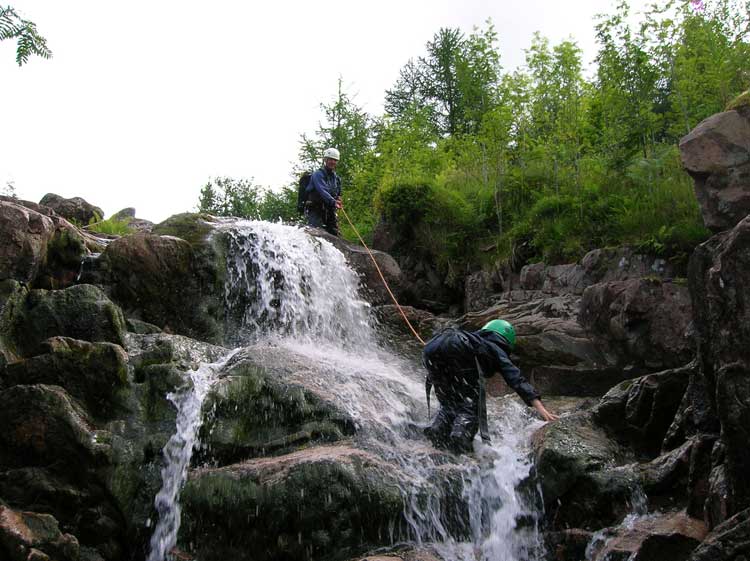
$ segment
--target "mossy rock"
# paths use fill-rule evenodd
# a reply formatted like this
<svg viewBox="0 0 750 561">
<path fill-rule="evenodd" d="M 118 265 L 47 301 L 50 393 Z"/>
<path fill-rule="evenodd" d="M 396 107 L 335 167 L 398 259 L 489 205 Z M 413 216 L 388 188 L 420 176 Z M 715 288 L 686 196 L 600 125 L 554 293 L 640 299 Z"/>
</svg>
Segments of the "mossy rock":
<svg viewBox="0 0 750 561">
<path fill-rule="evenodd" d="M 750 112 L 750 90 L 744 92 L 734 99 L 729 103 L 726 109 L 727 111 L 732 110 L 738 110 L 743 109 Z"/>
<path fill-rule="evenodd" d="M 14 319 L 12 329 L 12 338 L 23 357 L 30 356 L 46 352 L 42 343 L 51 337 L 62 336 L 93 342 L 110 342 L 124 347 L 125 320 L 119 307 L 112 303 L 100 289 L 91 285 L 76 285 L 66 289 L 49 291 L 41 289 L 30 291 L 22 308 Z"/>
<path fill-rule="evenodd" d="M 182 239 L 193 245 L 199 244 L 205 242 L 213 230 L 209 223 L 214 221 L 212 216 L 206 214 L 190 213 L 182 213 L 170 217 L 164 221 L 154 226 L 152 233 L 158 235 L 167 235 L 177 237 Z"/>
<path fill-rule="evenodd" d="M 87 406 L 89 410 L 99 417 L 110 417 L 116 412 L 112 407 L 116 402 L 117 392 L 127 385 L 127 355 L 121 346 L 110 343 L 92 343 L 64 337 L 55 337 L 46 341 L 42 346 L 48 352 L 9 364 L 2 384 L 9 386 L 17 384 L 48 384 L 61 386 Z"/>
<path fill-rule="evenodd" d="M 303 559 L 346 559 L 361 551 L 389 540 L 389 531 L 401 521 L 403 503 L 391 468 L 366 452 L 343 445 L 310 448 L 285 456 L 266 458 L 218 469 L 204 469 L 193 474 L 183 492 L 183 523 L 180 540 L 200 558 L 208 561 L 228 559 L 246 559 L 250 550 L 255 561 L 288 561 Z"/>
<path fill-rule="evenodd" d="M 197 339 L 214 343 L 222 343 L 224 328 L 224 281 L 226 274 L 226 260 L 223 247 L 209 236 L 213 228 L 197 214 L 184 214 L 175 216 L 161 224 L 151 234 L 136 234 L 119 239 L 109 245 L 102 255 L 100 268 L 107 273 L 105 283 L 112 286 L 112 297 L 126 312 L 129 317 L 152 324 L 166 332 L 182 334 Z"/>
<path fill-rule="evenodd" d="M 0 363 L 10 362 L 16 360 L 20 357 L 20 352 L 15 338 L 14 329 L 15 324 L 18 318 L 23 311 L 24 304 L 28 295 L 28 291 L 25 286 L 17 281 L 10 279 L 0 281 Z"/>
<path fill-rule="evenodd" d="M 208 418 L 202 429 L 202 440 L 205 444 L 199 459 L 221 465 L 252 457 L 288 452 L 313 442 L 332 442 L 353 434 L 355 430 L 353 421 L 335 407 L 301 385 L 287 383 L 276 372 L 272 373 L 245 360 L 232 368 L 225 379 L 217 385 L 207 398 L 204 407 Z"/>
</svg>

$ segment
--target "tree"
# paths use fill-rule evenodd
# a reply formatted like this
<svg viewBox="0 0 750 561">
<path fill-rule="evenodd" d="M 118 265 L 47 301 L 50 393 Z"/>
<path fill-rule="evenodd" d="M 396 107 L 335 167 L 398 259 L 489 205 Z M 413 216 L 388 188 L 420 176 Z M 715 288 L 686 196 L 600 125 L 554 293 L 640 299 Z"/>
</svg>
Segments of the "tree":
<svg viewBox="0 0 750 561">
<path fill-rule="evenodd" d="M 35 55 L 48 59 L 52 57 L 52 52 L 48 47 L 46 43 L 46 39 L 38 33 L 34 22 L 21 18 L 11 6 L 0 6 L 0 41 L 4 40 L 13 39 L 17 40 L 16 61 L 19 66 L 27 63 L 30 56 Z"/>
<path fill-rule="evenodd" d="M 497 35 L 490 21 L 484 31 L 476 29 L 468 38 L 458 29 L 442 27 L 426 45 L 427 54 L 416 61 L 411 60 L 402 68 L 399 79 L 392 89 L 385 91 L 385 112 L 395 120 L 405 117 L 416 107 L 428 115 L 437 134 L 444 136 L 475 133 L 479 130 L 483 115 L 494 107 L 500 70 L 499 55 L 495 47 Z"/>
<path fill-rule="evenodd" d="M 372 119 L 368 114 L 355 104 L 344 90 L 341 77 L 338 82 L 336 99 L 331 104 L 320 104 L 324 119 L 313 136 L 303 134 L 300 142 L 299 161 L 296 172 L 320 167 L 324 149 L 331 146 L 340 149 L 341 159 L 337 168 L 337 174 L 341 177 L 344 189 L 350 185 L 354 170 L 361 165 L 366 155 L 372 149 Z"/>
<path fill-rule="evenodd" d="M 218 177 L 207 182 L 201 190 L 198 205 L 198 211 L 221 216 L 231 216 L 252 219 L 260 219 L 260 208 L 261 192 L 260 188 L 252 183 L 252 179 L 236 179 L 228 177 Z"/>
</svg>

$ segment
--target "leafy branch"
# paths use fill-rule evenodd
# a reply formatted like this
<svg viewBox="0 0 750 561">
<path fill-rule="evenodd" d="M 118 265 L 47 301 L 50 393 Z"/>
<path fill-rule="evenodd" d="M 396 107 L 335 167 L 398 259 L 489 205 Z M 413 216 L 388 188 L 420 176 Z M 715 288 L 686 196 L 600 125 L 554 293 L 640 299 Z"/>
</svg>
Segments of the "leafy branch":
<svg viewBox="0 0 750 561">
<path fill-rule="evenodd" d="M 49 60 L 52 56 L 52 52 L 47 45 L 45 38 L 38 33 L 34 22 L 21 18 L 11 6 L 4 7 L 0 6 L 0 41 L 8 39 L 17 39 L 16 61 L 20 67 L 27 62 L 31 55 L 36 55 Z"/>
</svg>

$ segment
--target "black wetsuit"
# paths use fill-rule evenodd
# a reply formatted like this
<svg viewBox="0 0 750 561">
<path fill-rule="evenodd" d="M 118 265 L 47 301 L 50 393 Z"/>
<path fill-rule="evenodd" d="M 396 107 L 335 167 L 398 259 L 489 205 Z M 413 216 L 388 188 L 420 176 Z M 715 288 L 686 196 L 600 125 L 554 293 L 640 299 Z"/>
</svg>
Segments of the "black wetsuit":
<svg viewBox="0 0 750 561">
<path fill-rule="evenodd" d="M 505 338 L 493 331 L 483 330 L 472 332 L 448 328 L 428 341 L 423 352 L 423 362 L 428 371 L 428 381 L 433 385 L 441 407 L 431 425 L 424 432 L 435 446 L 446 448 L 459 453 L 471 451 L 473 439 L 479 427 L 479 374 L 477 366 L 478 361 L 485 376 L 488 377 L 499 371 L 506 383 L 529 405 L 540 397 L 509 358 L 509 346 Z"/>
</svg>

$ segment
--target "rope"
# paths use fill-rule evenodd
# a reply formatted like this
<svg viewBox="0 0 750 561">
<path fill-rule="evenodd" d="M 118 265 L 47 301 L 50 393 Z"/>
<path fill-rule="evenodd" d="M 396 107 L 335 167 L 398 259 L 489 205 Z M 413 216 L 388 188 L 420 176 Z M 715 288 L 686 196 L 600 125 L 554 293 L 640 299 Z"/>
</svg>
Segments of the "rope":
<svg viewBox="0 0 750 561">
<path fill-rule="evenodd" d="M 354 225 L 343 208 L 341 210 L 349 224 L 354 231 L 360 241 L 367 251 L 385 287 L 404 320 L 411 331 L 417 339 L 422 345 L 426 344 L 412 325 L 392 292 L 371 251 L 364 241 Z"/>
</svg>

